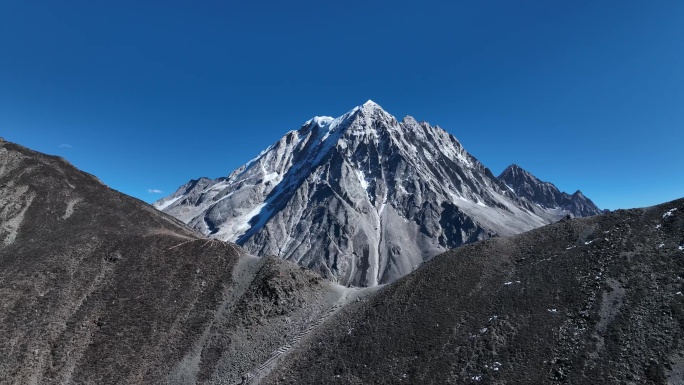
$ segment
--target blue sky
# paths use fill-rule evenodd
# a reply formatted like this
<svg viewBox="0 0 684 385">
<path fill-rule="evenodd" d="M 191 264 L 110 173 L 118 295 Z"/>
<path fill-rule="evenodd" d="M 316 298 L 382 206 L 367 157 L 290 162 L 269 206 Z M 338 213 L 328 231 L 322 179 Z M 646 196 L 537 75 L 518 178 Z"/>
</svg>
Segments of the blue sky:
<svg viewBox="0 0 684 385">
<path fill-rule="evenodd" d="M 314 115 L 338 116 L 371 98 L 399 118 L 408 115 L 444 127 L 461 141 L 466 148 L 496 174 L 513 162 L 570 193 L 579 188 L 602 208 L 624 208 L 650 205 L 684 196 L 684 2 L 678 0 L 653 2 L 618 0 L 592 1 L 350 1 L 329 3 L 318 1 L 201 1 L 7 1 L 0 2 L 0 136 L 34 149 L 62 156 L 121 192 L 152 202 L 193 178 L 224 176 Z"/>
</svg>

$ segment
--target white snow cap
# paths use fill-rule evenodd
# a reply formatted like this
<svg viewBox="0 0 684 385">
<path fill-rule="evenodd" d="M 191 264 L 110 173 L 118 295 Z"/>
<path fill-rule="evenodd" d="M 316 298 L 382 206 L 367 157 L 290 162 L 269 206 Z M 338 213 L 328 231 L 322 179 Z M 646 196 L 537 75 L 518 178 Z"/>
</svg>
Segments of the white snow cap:
<svg viewBox="0 0 684 385">
<path fill-rule="evenodd" d="M 306 122 L 305 124 L 315 123 L 321 126 L 325 125 L 333 121 L 334 119 L 333 117 L 325 116 L 316 116 Z"/>
<path fill-rule="evenodd" d="M 370 99 L 362 105 L 363 108 L 374 109 L 382 109 L 382 107 Z"/>
</svg>

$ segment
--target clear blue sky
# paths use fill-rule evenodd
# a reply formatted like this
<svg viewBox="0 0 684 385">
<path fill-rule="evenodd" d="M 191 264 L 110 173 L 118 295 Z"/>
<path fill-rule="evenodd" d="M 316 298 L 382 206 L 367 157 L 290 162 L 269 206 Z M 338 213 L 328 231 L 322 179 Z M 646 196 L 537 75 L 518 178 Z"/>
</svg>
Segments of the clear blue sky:
<svg viewBox="0 0 684 385">
<path fill-rule="evenodd" d="M 0 2 L 0 136 L 43 152 L 60 155 L 118 190 L 150 202 L 163 196 L 147 191 L 156 189 L 168 194 L 191 178 L 224 176 L 313 115 L 339 115 L 371 98 L 400 119 L 407 114 L 445 128 L 497 175 L 511 162 L 571 193 L 579 188 L 602 208 L 646 206 L 684 196 L 684 2 L 680 0 L 524 1 L 271 1 L 41 1 L 7 0 Z"/>
</svg>

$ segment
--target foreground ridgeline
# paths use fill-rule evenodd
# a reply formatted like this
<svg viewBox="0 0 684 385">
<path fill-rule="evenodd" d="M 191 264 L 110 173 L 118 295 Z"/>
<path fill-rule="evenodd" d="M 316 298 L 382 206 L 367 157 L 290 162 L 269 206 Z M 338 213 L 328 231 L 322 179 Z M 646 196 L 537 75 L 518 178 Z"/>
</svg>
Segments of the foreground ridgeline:
<svg viewBox="0 0 684 385">
<path fill-rule="evenodd" d="M 342 288 L 301 267 L 279 259 L 253 257 L 245 254 L 237 245 L 207 238 L 188 229 L 184 224 L 138 200 L 109 189 L 95 177 L 76 169 L 63 159 L 38 153 L 0 139 L 0 331 L 0 384 L 184 384 L 203 383 L 224 384 L 241 383 L 243 378 L 254 380 L 266 374 L 290 348 L 339 311 L 343 304 L 368 294 L 369 290 Z"/>
<path fill-rule="evenodd" d="M 315 273 L 280 258 L 255 258 L 234 244 L 204 237 L 167 215 L 138 200 L 109 189 L 92 176 L 75 169 L 65 161 L 0 140 L 0 384 L 452 384 L 504 383 L 509 384 L 678 384 L 684 374 L 684 199 L 645 209 L 621 210 L 588 218 L 566 219 L 522 234 L 476 242 L 439 255 L 390 285 L 351 289 L 325 280 Z"/>
<path fill-rule="evenodd" d="M 391 282 L 412 271 L 426 260 L 448 249 L 487 238 L 517 234 L 555 221 L 567 215 L 584 216 L 598 214 L 599 210 L 590 200 L 559 192 L 552 184 L 541 182 L 529 174 L 528 180 L 497 178 L 483 165 L 465 150 L 454 137 L 439 127 L 407 117 L 400 122 L 371 100 L 338 118 L 314 117 L 297 130 L 291 131 L 252 160 L 224 178 L 192 180 L 171 195 L 155 203 L 155 207 L 174 216 L 196 230 L 213 238 L 237 243 L 255 255 L 272 255 L 296 262 L 344 285 L 371 286 Z M 537 200 L 537 196 L 520 193 L 535 181 L 555 194 L 551 199 Z"/>
<path fill-rule="evenodd" d="M 38 153 L 8 142 L 0 142 L 0 340 L 0 384 L 50 384 L 79 383 L 90 384 L 159 383 L 187 353 L 191 351 L 212 319 L 223 298 L 224 289 L 233 281 L 228 273 L 238 260 L 239 249 L 231 244 L 203 239 L 173 218 L 157 211 L 145 203 L 109 189 L 93 176 L 77 170 L 63 159 Z"/>
<path fill-rule="evenodd" d="M 391 384 L 681 384 L 684 374 L 684 198 L 676 201 L 645 209 L 622 210 L 588 218 L 566 220 L 516 236 L 492 239 L 464 246 L 436 257 L 415 271 L 363 301 L 351 305 L 325 329 L 291 354 L 289 360 L 270 374 L 267 384 Z"/>
</svg>

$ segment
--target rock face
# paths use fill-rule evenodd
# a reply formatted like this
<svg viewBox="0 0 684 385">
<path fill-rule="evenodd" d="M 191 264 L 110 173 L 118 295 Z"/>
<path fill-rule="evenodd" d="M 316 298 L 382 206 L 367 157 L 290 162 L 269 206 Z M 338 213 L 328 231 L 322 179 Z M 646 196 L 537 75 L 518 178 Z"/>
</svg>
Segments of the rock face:
<svg viewBox="0 0 684 385">
<path fill-rule="evenodd" d="M 338 118 L 314 117 L 298 130 L 290 132 L 251 161 L 236 170 L 226 178 L 193 180 L 171 195 L 155 203 L 155 207 L 178 218 L 193 228 L 211 237 L 235 242 L 256 255 L 273 255 L 296 262 L 346 285 L 369 286 L 391 282 L 406 274 L 434 255 L 463 244 L 499 235 L 512 235 L 555 221 L 566 213 L 545 209 L 516 196 L 476 159 L 468 153 L 454 137 L 442 129 L 406 116 L 401 122 L 370 101 Z"/>
<path fill-rule="evenodd" d="M 500 175 L 498 179 L 504 183 L 518 196 L 527 199 L 531 202 L 539 205 L 545 209 L 569 213 L 576 217 L 583 217 L 601 214 L 601 210 L 588 198 L 583 195 L 581 191 L 578 190 L 571 195 L 564 192 L 559 191 L 557 187 L 551 183 L 542 181 L 517 165 L 513 164 L 506 168 Z"/>
</svg>

